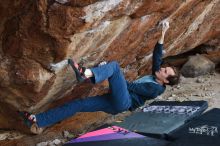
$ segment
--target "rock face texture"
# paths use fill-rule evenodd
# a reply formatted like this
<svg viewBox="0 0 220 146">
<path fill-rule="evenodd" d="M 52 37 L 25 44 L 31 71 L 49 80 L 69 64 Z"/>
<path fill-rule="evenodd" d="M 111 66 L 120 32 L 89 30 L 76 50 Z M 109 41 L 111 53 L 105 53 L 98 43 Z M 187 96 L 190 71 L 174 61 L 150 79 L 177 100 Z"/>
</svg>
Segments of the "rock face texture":
<svg viewBox="0 0 220 146">
<path fill-rule="evenodd" d="M 186 77 L 196 77 L 202 75 L 204 75 L 210 72 L 214 71 L 215 67 L 215 64 L 207 58 L 203 56 L 199 55 L 194 56 L 190 57 L 188 61 L 184 64 L 181 70 L 181 74 Z"/>
<path fill-rule="evenodd" d="M 152 50 L 160 34 L 158 23 L 165 18 L 169 19 L 170 23 L 170 28 L 165 39 L 166 56 L 176 55 L 187 51 L 213 40 L 219 42 L 220 28 L 220 0 L 117 0 L 54 0 L 10 0 L 6 1 L 0 1 L 0 32 L 1 36 L 0 43 L 0 129 L 23 129 L 16 124 L 16 118 L 14 118 L 17 110 L 26 110 L 34 113 L 43 111 L 51 107 L 59 105 L 71 98 L 77 98 L 98 93 L 100 93 L 101 86 L 92 89 L 92 85 L 86 84 L 76 86 L 76 80 L 71 69 L 67 66 L 61 63 L 62 60 L 72 57 L 78 62 L 82 62 L 85 66 L 90 67 L 103 60 L 117 60 L 120 64 L 124 71 L 127 79 L 134 79 L 150 71 Z M 56 71 L 50 71 L 51 64 L 59 65 Z"/>
</svg>

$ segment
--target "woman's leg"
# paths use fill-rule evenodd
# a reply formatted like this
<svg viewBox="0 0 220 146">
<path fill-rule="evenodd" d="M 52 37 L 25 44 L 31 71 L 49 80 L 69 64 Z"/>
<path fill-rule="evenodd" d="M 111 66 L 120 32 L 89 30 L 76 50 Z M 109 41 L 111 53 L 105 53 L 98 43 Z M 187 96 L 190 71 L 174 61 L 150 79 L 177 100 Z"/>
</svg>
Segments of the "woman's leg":
<svg viewBox="0 0 220 146">
<path fill-rule="evenodd" d="M 74 100 L 65 104 L 61 106 L 47 111 L 36 115 L 37 123 L 39 127 L 42 127 L 49 126 L 58 122 L 73 115 L 77 112 L 88 112 L 103 111 L 108 113 L 115 114 L 129 109 L 131 105 L 131 101 L 129 93 L 127 89 L 127 86 L 126 81 L 123 75 L 117 62 L 114 61 L 102 66 L 93 68 L 91 70 L 92 75 L 89 77 L 92 77 L 94 83 L 98 83 L 106 79 L 108 79 L 109 83 L 109 86 L 111 90 L 111 93 L 106 95 L 100 96 L 89 97 L 85 99 L 82 99 Z"/>
<path fill-rule="evenodd" d="M 37 120 L 36 122 L 39 127 L 51 126 L 52 125 L 56 123 L 74 115 L 75 113 L 80 112 L 90 112 L 103 111 L 107 113 L 115 114 L 116 112 L 110 101 L 111 97 L 110 98 L 110 94 L 104 94 L 106 95 L 90 97 L 83 99 L 79 99 L 73 100 L 63 105 L 49 110 L 45 112 L 40 113 L 35 115 Z"/>
<path fill-rule="evenodd" d="M 131 99 L 127 88 L 127 84 L 123 74 L 122 73 L 120 69 L 119 64 L 115 61 L 114 61 L 104 65 L 103 65 L 99 67 L 92 68 L 91 70 L 94 76 L 93 79 L 94 79 L 93 81 L 94 83 L 98 83 L 106 79 L 108 79 L 111 92 L 111 103 L 114 107 L 117 112 L 121 112 L 129 109 L 131 105 Z"/>
</svg>

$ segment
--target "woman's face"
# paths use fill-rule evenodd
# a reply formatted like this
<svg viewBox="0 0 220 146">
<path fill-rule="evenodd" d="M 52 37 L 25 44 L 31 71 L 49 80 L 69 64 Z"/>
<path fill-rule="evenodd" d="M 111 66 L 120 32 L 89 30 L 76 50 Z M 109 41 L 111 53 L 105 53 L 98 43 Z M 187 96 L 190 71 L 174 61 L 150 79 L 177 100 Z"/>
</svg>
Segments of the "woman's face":
<svg viewBox="0 0 220 146">
<path fill-rule="evenodd" d="M 168 76 L 174 76 L 175 74 L 175 73 L 172 67 L 161 67 L 160 70 L 155 73 L 155 74 L 158 80 L 159 79 L 161 81 L 163 81 L 165 83 L 169 83 L 169 81 L 167 79 Z"/>
</svg>

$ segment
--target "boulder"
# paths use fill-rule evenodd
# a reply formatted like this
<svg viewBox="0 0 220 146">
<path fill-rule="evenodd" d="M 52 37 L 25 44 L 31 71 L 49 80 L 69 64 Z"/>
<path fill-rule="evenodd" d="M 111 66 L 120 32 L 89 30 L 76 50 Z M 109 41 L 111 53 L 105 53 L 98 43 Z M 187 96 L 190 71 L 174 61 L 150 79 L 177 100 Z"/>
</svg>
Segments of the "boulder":
<svg viewBox="0 0 220 146">
<path fill-rule="evenodd" d="M 35 113 L 39 113 L 55 106 L 59 106 L 68 100 L 101 93 L 105 86 L 94 86 L 86 84 L 78 85 L 72 71 L 69 67 L 64 65 L 54 72 L 50 70 L 50 65 L 59 63 L 68 58 L 72 57 L 78 62 L 84 62 L 85 67 L 90 67 L 96 64 L 102 60 L 117 60 L 120 64 L 126 76 L 131 80 L 150 72 L 152 51 L 160 35 L 159 22 L 166 18 L 170 20 L 170 28 L 167 33 L 165 40 L 166 56 L 175 55 L 188 51 L 211 40 L 217 40 L 219 42 L 220 19 L 219 18 L 220 0 L 155 0 L 107 0 L 103 1 L 97 0 L 12 0 L 3 1 L 0 1 L 0 67 L 0 100 L 1 104 L 0 111 L 7 111 L 7 116 L 0 112 L 0 117 L 5 117 L 0 120 L 0 129 L 17 129 L 22 131 L 14 117 L 17 110 L 24 110 Z"/>
<path fill-rule="evenodd" d="M 187 62 L 185 63 L 181 69 L 181 74 L 186 77 L 196 77 L 202 75 L 204 75 L 213 71 L 214 71 L 215 67 L 215 64 L 207 58 L 201 55 L 197 55 L 195 56 L 191 56 Z"/>
</svg>

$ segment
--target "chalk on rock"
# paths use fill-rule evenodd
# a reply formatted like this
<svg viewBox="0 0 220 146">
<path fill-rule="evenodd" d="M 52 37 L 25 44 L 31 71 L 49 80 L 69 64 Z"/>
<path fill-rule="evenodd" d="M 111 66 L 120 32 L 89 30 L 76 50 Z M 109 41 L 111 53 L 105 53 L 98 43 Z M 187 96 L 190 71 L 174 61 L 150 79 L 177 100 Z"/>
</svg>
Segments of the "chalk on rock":
<svg viewBox="0 0 220 146">
<path fill-rule="evenodd" d="M 66 60 L 64 60 L 55 64 L 51 63 L 50 66 L 50 70 L 54 71 L 55 73 L 61 70 L 68 65 L 68 61 Z"/>
</svg>

